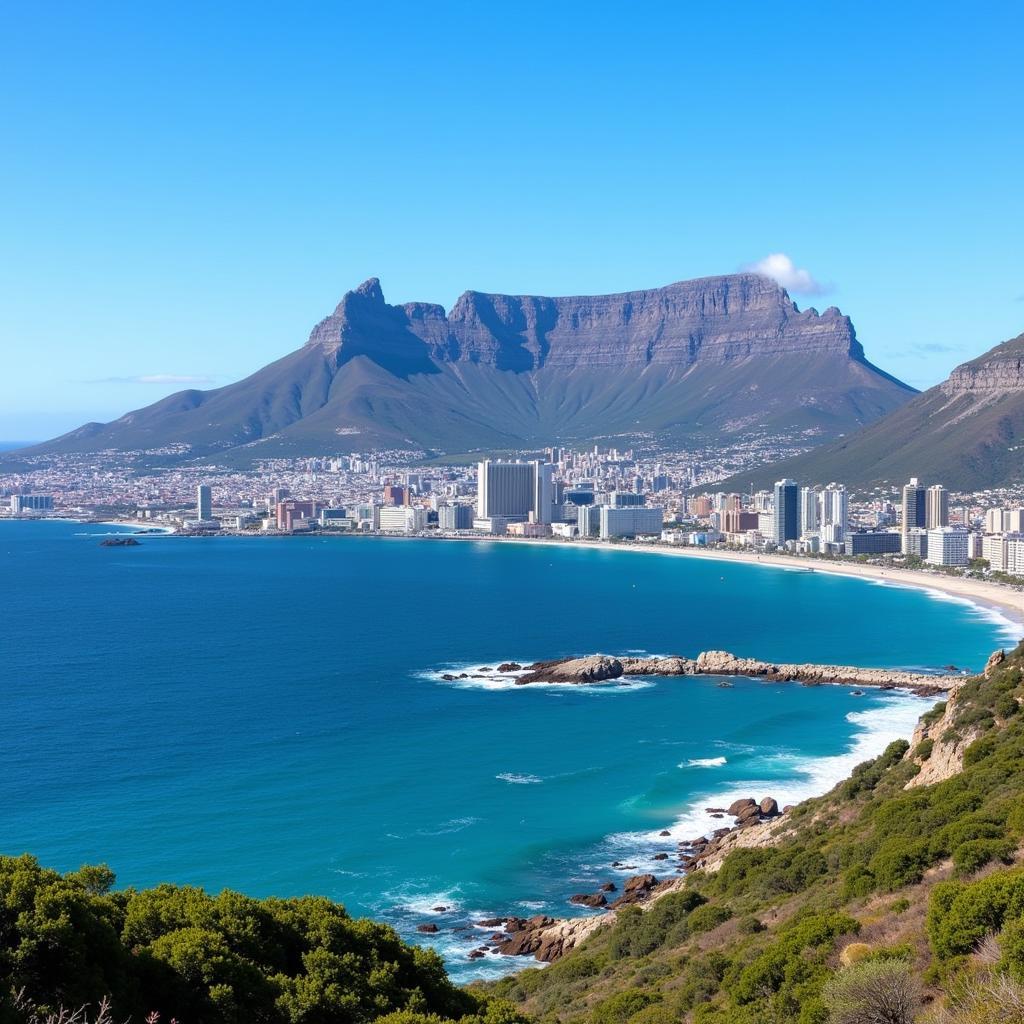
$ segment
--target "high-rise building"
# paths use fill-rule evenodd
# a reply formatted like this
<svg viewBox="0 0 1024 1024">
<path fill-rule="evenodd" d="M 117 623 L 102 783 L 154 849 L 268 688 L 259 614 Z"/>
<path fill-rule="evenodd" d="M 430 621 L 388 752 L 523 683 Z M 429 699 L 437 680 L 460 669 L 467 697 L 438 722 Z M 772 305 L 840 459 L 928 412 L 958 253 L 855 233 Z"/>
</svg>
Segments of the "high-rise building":
<svg viewBox="0 0 1024 1024">
<path fill-rule="evenodd" d="M 902 507 L 901 534 L 903 538 L 902 550 L 906 555 L 908 552 L 907 538 L 911 530 L 917 528 L 925 528 L 927 520 L 926 512 L 925 490 L 916 477 L 911 479 L 903 488 L 902 495 Z"/>
<path fill-rule="evenodd" d="M 420 532 L 426 528 L 426 509 L 405 506 L 385 506 L 380 509 L 379 513 L 378 528 L 381 532 L 408 533 Z"/>
<path fill-rule="evenodd" d="M 473 517 L 473 509 L 468 505 L 455 504 L 453 505 L 443 505 L 438 508 L 438 523 L 441 530 L 450 532 L 455 531 L 472 529 Z"/>
<path fill-rule="evenodd" d="M 212 519 L 212 490 L 210 485 L 200 484 L 197 488 L 197 519 L 203 521 Z"/>
<path fill-rule="evenodd" d="M 821 519 L 822 533 L 826 535 L 825 539 L 830 542 L 843 543 L 848 529 L 848 495 L 845 486 L 831 483 L 821 493 Z"/>
<path fill-rule="evenodd" d="M 773 539 L 777 546 L 783 546 L 785 542 L 799 539 L 799 485 L 791 479 L 783 479 L 774 484 L 774 506 Z"/>
<path fill-rule="evenodd" d="M 949 525 L 949 493 L 942 485 L 933 485 L 926 490 L 926 519 L 925 526 L 929 530 Z"/>
<path fill-rule="evenodd" d="M 615 490 L 609 493 L 605 503 L 614 508 L 635 507 L 640 507 L 644 505 L 646 500 L 643 494 Z"/>
<path fill-rule="evenodd" d="M 578 533 L 580 537 L 597 537 L 600 532 L 600 519 L 601 509 L 608 506 L 590 505 L 577 507 L 577 519 Z"/>
<path fill-rule="evenodd" d="M 54 500 L 53 495 L 17 494 L 11 497 L 10 505 L 12 513 L 17 514 L 26 511 L 49 511 L 54 509 Z"/>
<path fill-rule="evenodd" d="M 403 506 L 409 504 L 410 492 L 405 486 L 391 484 L 384 487 L 383 494 L 383 502 L 385 506 L 396 507 Z"/>
<path fill-rule="evenodd" d="M 968 562 L 968 532 L 965 528 L 945 526 L 927 530 L 927 554 L 924 559 L 931 564 L 947 566 L 966 566 Z"/>
<path fill-rule="evenodd" d="M 806 487 L 800 487 L 800 536 L 807 536 L 817 532 L 819 527 L 819 509 L 818 502 L 820 493 L 816 488 Z"/>
<path fill-rule="evenodd" d="M 483 519 L 499 517 L 512 521 L 528 519 L 532 514 L 536 522 L 551 523 L 551 465 L 537 461 L 525 462 L 510 462 L 486 460 L 478 463 L 477 517 Z"/>
</svg>

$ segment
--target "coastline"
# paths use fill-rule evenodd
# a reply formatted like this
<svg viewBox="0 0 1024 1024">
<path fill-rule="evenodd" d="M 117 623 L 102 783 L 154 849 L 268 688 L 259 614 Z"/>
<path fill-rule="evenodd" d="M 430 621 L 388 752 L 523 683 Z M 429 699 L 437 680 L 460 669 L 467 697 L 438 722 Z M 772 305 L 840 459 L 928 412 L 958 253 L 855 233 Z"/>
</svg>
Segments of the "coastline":
<svg viewBox="0 0 1024 1024">
<path fill-rule="evenodd" d="M 790 555 L 755 554 L 737 551 L 640 543 L 612 544 L 574 540 L 570 541 L 483 536 L 445 536 L 436 539 L 524 545 L 573 547 L 591 550 L 618 551 L 686 558 L 698 558 L 794 571 L 813 571 L 858 578 L 883 585 L 913 588 L 951 597 L 999 614 L 1010 624 L 1020 627 L 1020 637 L 1024 637 L 1024 593 L 996 583 L 912 570 L 830 561 Z"/>
</svg>

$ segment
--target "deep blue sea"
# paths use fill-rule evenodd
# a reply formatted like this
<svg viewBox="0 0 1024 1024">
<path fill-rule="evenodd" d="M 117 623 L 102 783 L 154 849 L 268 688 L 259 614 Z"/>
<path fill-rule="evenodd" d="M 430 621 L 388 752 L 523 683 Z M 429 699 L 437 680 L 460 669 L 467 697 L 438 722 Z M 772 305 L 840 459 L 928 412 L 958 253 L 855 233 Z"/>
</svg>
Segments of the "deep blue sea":
<svg viewBox="0 0 1024 1024">
<path fill-rule="evenodd" d="M 438 947 L 458 979 L 496 975 L 516 966 L 497 956 L 471 964 L 465 953 L 484 936 L 466 923 L 492 914 L 570 913 L 566 898 L 643 869 L 674 870 L 652 856 L 714 825 L 702 808 L 740 796 L 773 795 L 782 803 L 822 791 L 896 736 L 906 736 L 928 702 L 902 695 L 740 680 L 727 690 L 711 679 L 665 679 L 581 688 L 516 686 L 491 680 L 440 681 L 441 672 L 598 651 L 695 654 L 711 647 L 764 658 L 916 668 L 953 664 L 974 669 L 1015 630 L 992 613 L 916 590 L 827 575 L 604 549 L 359 538 L 184 538 L 144 536 L 137 548 L 102 548 L 98 542 L 112 528 L 63 522 L 0 522 L 2 704 L 0 712 L 0 853 L 33 852 L 44 864 L 63 870 L 102 861 L 116 869 L 120 884 L 142 886 L 164 881 L 235 888 L 254 895 L 320 893 L 394 924 L 407 938 Z M 437 937 L 415 933 L 428 920 L 441 926 Z"/>
</svg>

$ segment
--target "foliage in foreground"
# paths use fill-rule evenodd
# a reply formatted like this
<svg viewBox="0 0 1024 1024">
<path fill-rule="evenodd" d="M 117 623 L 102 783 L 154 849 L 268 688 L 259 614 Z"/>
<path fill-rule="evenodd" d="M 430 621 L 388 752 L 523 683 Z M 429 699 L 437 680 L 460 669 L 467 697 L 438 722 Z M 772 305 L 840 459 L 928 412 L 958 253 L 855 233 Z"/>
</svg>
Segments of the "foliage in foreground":
<svg viewBox="0 0 1024 1024">
<path fill-rule="evenodd" d="M 319 897 L 256 900 L 227 890 L 214 897 L 197 888 L 163 885 L 147 890 L 113 891 L 114 875 L 105 867 L 90 867 L 65 875 L 43 868 L 30 856 L 0 858 L 0 1021 L 46 1021 L 47 1017 L 109 997 L 108 1015 L 120 1022 L 130 1015 L 138 1022 L 157 1012 L 162 1020 L 209 1024 L 361 1024 L 384 1019 L 390 1024 L 459 1020 L 469 1024 L 510 1024 L 519 1018 L 510 1007 L 458 989 L 449 980 L 435 952 L 405 945 L 390 927 L 350 917 L 341 906 Z"/>
</svg>

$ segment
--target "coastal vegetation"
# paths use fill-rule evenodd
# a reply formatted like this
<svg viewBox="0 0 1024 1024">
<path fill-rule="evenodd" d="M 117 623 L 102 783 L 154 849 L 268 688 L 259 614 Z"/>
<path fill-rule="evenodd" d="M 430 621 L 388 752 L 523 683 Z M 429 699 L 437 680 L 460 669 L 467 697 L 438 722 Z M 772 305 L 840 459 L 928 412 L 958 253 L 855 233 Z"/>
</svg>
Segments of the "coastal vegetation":
<svg viewBox="0 0 1024 1024">
<path fill-rule="evenodd" d="M 1024 714 L 1024 645 L 963 684 L 923 718 L 914 742 L 894 741 L 879 757 L 860 765 L 830 793 L 792 808 L 764 842 L 736 845 L 715 869 L 697 869 L 645 906 L 624 906 L 582 944 L 545 969 L 529 968 L 497 982 L 459 989 L 450 982 L 436 953 L 405 945 L 389 927 L 353 918 L 324 898 L 255 900 L 230 891 L 213 896 L 198 889 L 165 885 L 148 890 L 116 890 L 110 870 L 95 866 L 61 876 L 27 856 L 0 859 L 0 1020 L 41 1024 L 47 1013 L 109 999 L 113 1019 L 198 1021 L 423 1024 L 783 1024 L 1024 1024 Z"/>
</svg>

